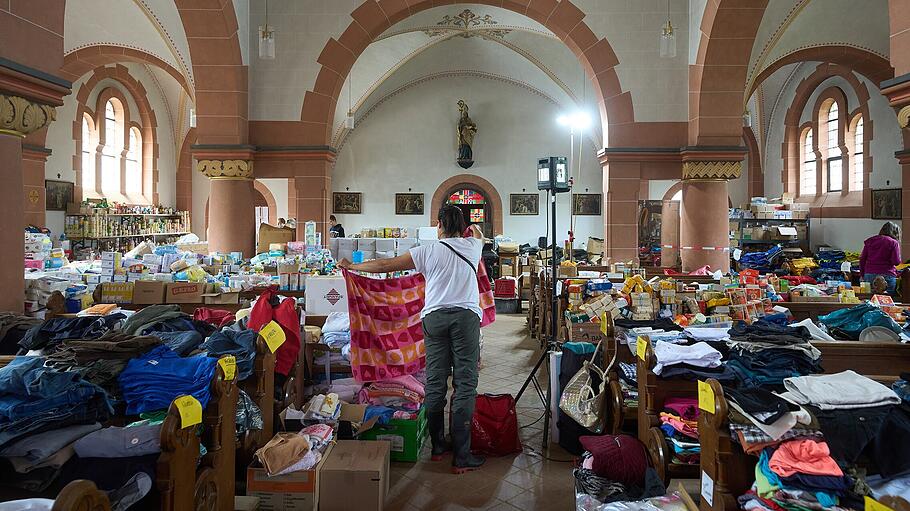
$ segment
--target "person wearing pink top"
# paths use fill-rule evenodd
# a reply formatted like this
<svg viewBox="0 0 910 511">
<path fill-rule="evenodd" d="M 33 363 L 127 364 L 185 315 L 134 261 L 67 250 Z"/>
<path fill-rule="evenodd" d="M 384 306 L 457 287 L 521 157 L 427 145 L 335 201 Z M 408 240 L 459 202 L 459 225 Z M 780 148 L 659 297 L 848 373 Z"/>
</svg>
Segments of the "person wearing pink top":
<svg viewBox="0 0 910 511">
<path fill-rule="evenodd" d="M 879 234 L 865 240 L 860 259 L 860 269 L 864 281 L 873 283 L 877 277 L 882 277 L 887 285 L 887 293 L 892 296 L 895 292 L 897 272 L 895 266 L 901 263 L 900 242 L 900 227 L 892 222 L 886 222 L 882 227 Z"/>
</svg>

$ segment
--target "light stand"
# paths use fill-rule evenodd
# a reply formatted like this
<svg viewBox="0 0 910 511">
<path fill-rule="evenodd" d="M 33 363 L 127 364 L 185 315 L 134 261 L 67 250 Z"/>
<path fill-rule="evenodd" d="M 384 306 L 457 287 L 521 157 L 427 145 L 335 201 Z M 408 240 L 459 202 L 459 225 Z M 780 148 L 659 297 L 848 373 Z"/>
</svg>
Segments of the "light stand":
<svg viewBox="0 0 910 511">
<path fill-rule="evenodd" d="M 569 191 L 568 173 L 565 157 L 550 157 L 541 159 L 538 163 L 538 189 L 547 189 L 551 212 L 551 241 L 549 245 L 552 251 L 550 268 L 551 274 L 550 333 L 541 355 L 516 396 L 516 404 L 530 384 L 533 385 L 544 406 L 543 442 L 542 447 L 545 453 L 548 447 L 550 418 L 550 403 L 552 388 L 549 381 L 550 374 L 549 365 L 547 363 L 547 375 L 548 381 L 546 392 L 542 390 L 537 374 L 541 366 L 549 360 L 549 355 L 558 348 L 558 309 L 559 299 L 557 291 L 557 279 L 556 240 L 557 232 L 556 223 L 557 217 L 556 194 Z"/>
</svg>

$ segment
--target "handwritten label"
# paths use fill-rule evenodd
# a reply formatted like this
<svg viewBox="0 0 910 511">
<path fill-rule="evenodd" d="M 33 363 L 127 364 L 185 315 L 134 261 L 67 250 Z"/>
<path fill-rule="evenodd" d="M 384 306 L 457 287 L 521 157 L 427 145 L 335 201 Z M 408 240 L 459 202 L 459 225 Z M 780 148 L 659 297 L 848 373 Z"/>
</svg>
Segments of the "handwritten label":
<svg viewBox="0 0 910 511">
<path fill-rule="evenodd" d="M 643 337 L 639 336 L 637 339 L 636 346 L 637 356 L 643 361 L 645 361 L 646 356 L 647 340 Z"/>
<path fill-rule="evenodd" d="M 218 363 L 221 367 L 227 381 L 233 381 L 236 376 L 236 359 L 233 355 L 229 355 L 218 359 Z"/>
<path fill-rule="evenodd" d="M 713 506 L 714 482 L 712 478 L 707 475 L 704 471 L 702 471 L 701 484 L 701 497 L 709 506 Z"/>
<path fill-rule="evenodd" d="M 698 403 L 700 409 L 712 414 L 715 414 L 715 396 L 712 388 L 706 381 L 698 381 Z"/>
<path fill-rule="evenodd" d="M 891 508 L 880 503 L 869 496 L 864 496 L 865 504 L 865 511 L 893 511 Z"/>
<path fill-rule="evenodd" d="M 176 398 L 174 402 L 176 405 L 180 414 L 181 420 L 181 428 L 185 428 L 199 424 L 202 422 L 202 407 L 199 401 L 195 398 L 188 395 L 187 395 Z"/>
<path fill-rule="evenodd" d="M 261 328 L 259 334 L 266 342 L 269 348 L 272 353 L 276 352 L 279 347 L 282 346 L 286 339 L 286 335 L 280 326 L 273 320 Z"/>
</svg>

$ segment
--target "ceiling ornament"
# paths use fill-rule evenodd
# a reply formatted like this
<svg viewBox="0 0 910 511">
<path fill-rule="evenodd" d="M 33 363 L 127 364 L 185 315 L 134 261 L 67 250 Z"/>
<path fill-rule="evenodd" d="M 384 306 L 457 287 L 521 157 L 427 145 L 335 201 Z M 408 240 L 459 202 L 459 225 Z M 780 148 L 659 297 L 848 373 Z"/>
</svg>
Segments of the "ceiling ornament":
<svg viewBox="0 0 910 511">
<path fill-rule="evenodd" d="M 483 35 L 502 38 L 513 30 L 509 29 L 501 28 L 491 28 L 499 24 L 489 13 L 482 16 L 478 15 L 469 9 L 465 9 L 459 14 L 455 16 L 446 15 L 435 25 L 441 28 L 432 28 L 422 31 L 430 37 L 436 37 L 448 34 L 454 31 L 458 31 L 462 32 L 460 36 L 466 38 L 472 37 L 476 35 Z"/>
</svg>

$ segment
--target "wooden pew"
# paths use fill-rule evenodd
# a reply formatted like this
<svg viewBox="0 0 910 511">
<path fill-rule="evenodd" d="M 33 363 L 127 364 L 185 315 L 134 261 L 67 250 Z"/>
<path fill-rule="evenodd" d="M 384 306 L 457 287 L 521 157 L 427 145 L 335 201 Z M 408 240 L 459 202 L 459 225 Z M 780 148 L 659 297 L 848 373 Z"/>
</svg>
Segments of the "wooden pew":
<svg viewBox="0 0 910 511">
<path fill-rule="evenodd" d="M 650 341 L 646 336 L 647 345 L 643 359 L 637 359 L 637 375 L 639 391 L 638 426 L 638 437 L 646 446 L 652 465 L 666 485 L 670 479 L 692 479 L 698 477 L 698 465 L 675 465 L 671 463 L 672 452 L 660 428 L 659 415 L 667 398 L 676 397 L 697 397 L 697 382 L 678 379 L 662 379 L 652 371 L 656 361 Z"/>
<path fill-rule="evenodd" d="M 722 386 L 714 379 L 707 380 L 715 394 L 715 413 L 701 412 L 699 420 L 701 451 L 701 470 L 714 481 L 714 505 L 710 506 L 703 498 L 700 511 L 732 511 L 739 508 L 735 498 L 747 491 L 754 480 L 754 469 L 757 458 L 743 452 L 741 447 L 731 438 L 728 421 L 728 408 Z M 900 343 L 847 341 L 829 342 L 812 342 L 822 353 L 821 363 L 827 375 L 850 369 L 889 386 L 899 377 L 900 372 L 907 370 L 906 362 L 910 356 L 910 345 Z"/>
<path fill-rule="evenodd" d="M 110 511 L 111 507 L 107 494 L 97 489 L 96 485 L 92 482 L 87 480 L 77 480 L 69 483 L 60 491 L 55 499 L 51 511 L 71 511 L 75 510 L 92 511 Z"/>
<path fill-rule="evenodd" d="M 270 350 L 264 340 L 260 336 L 257 340 L 257 350 L 253 373 L 250 377 L 240 383 L 240 387 L 249 395 L 251 399 L 260 409 L 262 415 L 263 427 L 262 431 L 248 431 L 238 440 L 236 462 L 239 467 L 246 467 L 252 461 L 255 451 L 269 441 L 274 433 L 274 418 L 275 410 L 274 387 L 274 378 L 275 356 Z"/>
<path fill-rule="evenodd" d="M 235 417 L 239 391 L 236 373 L 230 381 L 226 379 L 221 365 L 216 368 L 216 375 L 211 386 L 211 398 L 203 414 L 203 442 L 208 450 L 202 461 L 200 471 L 211 469 L 214 473 L 214 489 L 210 486 L 205 476 L 197 478 L 196 503 L 210 503 L 213 497 L 215 501 L 215 507 L 205 507 L 201 508 L 222 511 L 232 511 L 234 506 L 236 449 L 235 442 Z"/>
<path fill-rule="evenodd" d="M 621 370 L 618 366 L 620 362 L 636 364 L 636 357 L 627 346 L 613 340 L 617 356 L 616 363 L 610 374 L 610 381 L 608 386 L 607 407 L 607 422 L 605 432 L 616 435 L 624 431 L 632 432 L 637 431 L 638 417 L 638 407 L 627 407 L 624 403 L 619 377 Z"/>
<path fill-rule="evenodd" d="M 788 308 L 793 316 L 794 320 L 799 321 L 809 318 L 816 322 L 819 316 L 825 315 L 840 309 L 856 306 L 857 304 L 834 302 L 780 302 L 773 304 Z"/>
</svg>

